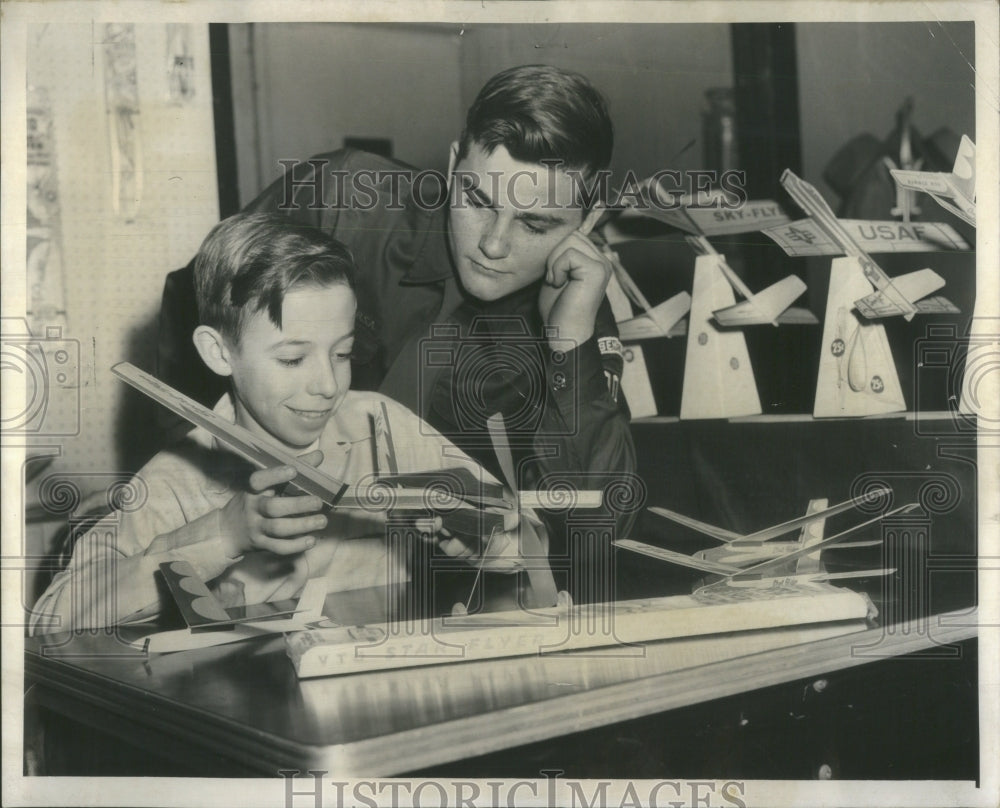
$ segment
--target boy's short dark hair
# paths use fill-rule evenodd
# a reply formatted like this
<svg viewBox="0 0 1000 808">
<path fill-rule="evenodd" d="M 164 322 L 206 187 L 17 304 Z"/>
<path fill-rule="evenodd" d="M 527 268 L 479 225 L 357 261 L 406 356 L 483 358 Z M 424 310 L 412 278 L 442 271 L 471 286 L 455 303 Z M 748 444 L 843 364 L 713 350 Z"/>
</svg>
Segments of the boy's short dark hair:
<svg viewBox="0 0 1000 808">
<path fill-rule="evenodd" d="M 355 263 L 347 246 L 320 230 L 275 214 L 239 213 L 224 220 L 214 227 L 203 242 L 195 259 L 194 270 L 196 296 L 200 323 L 216 329 L 234 346 L 238 343 L 248 318 L 259 311 L 266 310 L 270 320 L 281 329 L 281 312 L 285 294 L 295 285 L 309 285 L 319 287 L 341 284 L 355 290 Z"/>
<path fill-rule="evenodd" d="M 466 157 L 473 142 L 490 154 L 499 146 L 504 146 L 513 158 L 522 162 L 539 163 L 543 160 L 560 160 L 562 170 L 580 170 L 587 180 L 610 165 L 613 146 L 613 126 L 603 97 L 583 75 L 547 65 L 527 65 L 508 69 L 492 77 L 484 86 L 469 109 L 460 142 L 458 160 Z"/>
</svg>

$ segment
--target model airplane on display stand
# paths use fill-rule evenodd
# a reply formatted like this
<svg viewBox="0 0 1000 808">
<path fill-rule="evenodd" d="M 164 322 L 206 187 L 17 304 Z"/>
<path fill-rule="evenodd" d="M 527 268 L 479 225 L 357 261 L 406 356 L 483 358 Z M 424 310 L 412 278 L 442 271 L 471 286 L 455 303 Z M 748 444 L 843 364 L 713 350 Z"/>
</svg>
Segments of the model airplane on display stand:
<svg viewBox="0 0 1000 808">
<path fill-rule="evenodd" d="M 942 296 L 926 297 L 946 284 L 934 270 L 924 269 L 891 278 L 869 254 L 852 232 L 868 230 L 867 246 L 874 251 L 898 250 L 898 245 L 905 243 L 907 251 L 969 248 L 962 238 L 948 225 L 930 224 L 840 222 L 816 188 L 787 169 L 780 180 L 795 202 L 811 217 L 805 220 L 763 230 L 790 255 L 841 255 L 832 262 L 814 408 L 815 417 L 862 416 L 905 411 L 906 405 L 884 327 L 869 321 L 901 314 L 908 321 L 919 313 L 956 313 L 960 310 Z"/>
<path fill-rule="evenodd" d="M 795 275 L 789 275 L 758 293 L 753 293 L 727 263 L 724 256 L 717 252 L 706 236 L 688 236 L 686 240 L 698 256 L 711 256 L 734 291 L 744 298 L 740 303 L 713 311 L 712 315 L 718 324 L 724 327 L 740 328 L 745 326 L 769 324 L 775 326 L 782 324 L 817 324 L 818 320 L 808 309 L 790 306 L 807 290 L 806 284 Z"/>
<path fill-rule="evenodd" d="M 875 291 L 854 301 L 858 311 L 867 319 L 877 319 L 901 314 L 909 322 L 917 313 L 958 313 L 958 309 L 943 297 L 936 297 L 923 301 L 925 297 L 945 285 L 945 280 L 932 270 L 926 268 L 892 278 L 887 275 L 840 222 L 816 188 L 787 169 L 782 174 L 781 183 L 799 206 L 810 215 L 812 223 L 835 245 L 836 251 L 851 259 L 858 264 L 864 277 L 875 287 Z"/>
<path fill-rule="evenodd" d="M 820 554 L 823 550 L 867 547 L 881 545 L 881 540 L 843 542 L 844 538 L 887 517 L 907 512 L 918 506 L 912 503 L 902 506 L 829 537 L 823 536 L 826 519 L 856 506 L 891 494 L 890 489 L 880 489 L 828 508 L 825 499 L 811 500 L 804 516 L 745 535 L 714 526 L 664 508 L 651 507 L 650 512 L 723 542 L 722 547 L 705 550 L 690 555 L 630 539 L 614 541 L 615 546 L 650 557 L 704 572 L 713 577 L 707 587 L 728 586 L 769 587 L 784 581 L 816 582 L 845 578 L 880 576 L 892 574 L 892 568 L 830 573 L 820 567 Z M 796 541 L 772 541 L 797 529 L 801 531 Z"/>
<path fill-rule="evenodd" d="M 691 296 L 686 292 L 681 292 L 655 306 L 651 305 L 625 269 L 616 253 L 608 246 L 603 250 L 614 268 L 605 293 L 617 325 L 622 346 L 623 366 L 620 385 L 628 403 L 633 419 L 657 415 L 657 409 L 642 347 L 636 343 L 642 340 L 680 336 L 687 332 L 686 316 L 691 306 Z M 633 305 L 644 312 L 636 317 L 633 312 Z"/>
<path fill-rule="evenodd" d="M 930 172 L 896 169 L 890 171 L 898 187 L 910 191 L 926 193 L 946 210 L 974 227 L 976 226 L 976 145 L 967 135 L 963 134 L 952 172 Z"/>
</svg>

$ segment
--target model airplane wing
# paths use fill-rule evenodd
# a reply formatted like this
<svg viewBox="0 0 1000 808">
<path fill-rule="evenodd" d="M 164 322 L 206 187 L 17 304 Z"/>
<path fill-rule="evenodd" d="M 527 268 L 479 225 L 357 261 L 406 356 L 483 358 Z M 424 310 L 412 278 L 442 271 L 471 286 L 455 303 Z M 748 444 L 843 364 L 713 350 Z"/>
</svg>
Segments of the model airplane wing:
<svg viewBox="0 0 1000 808">
<path fill-rule="evenodd" d="M 806 284 L 795 275 L 790 275 L 756 294 L 749 299 L 728 307 L 714 311 L 713 315 L 720 325 L 727 327 L 736 327 L 761 324 L 779 324 L 781 316 L 797 298 L 807 290 Z M 809 310 L 802 309 L 795 312 L 799 322 L 810 322 L 802 315 Z M 810 313 L 812 323 L 819 322 Z"/>
<path fill-rule="evenodd" d="M 960 309 L 949 300 L 942 296 L 934 296 L 915 302 L 919 313 L 928 314 L 960 313 Z"/>
<path fill-rule="evenodd" d="M 777 321 L 779 325 L 786 324 L 813 325 L 818 323 L 818 319 L 809 308 L 791 306 L 778 316 Z"/>
<path fill-rule="evenodd" d="M 886 496 L 891 493 L 889 489 L 881 488 L 852 499 L 833 505 L 774 526 L 769 527 L 753 533 L 738 537 L 733 541 L 733 545 L 747 545 L 759 543 L 785 534 L 819 520 L 828 518 L 853 508 L 860 504 L 871 502 L 878 498 Z"/>
<path fill-rule="evenodd" d="M 326 594 L 326 581 L 320 578 L 309 580 L 298 598 L 237 607 L 226 607 L 213 595 L 188 562 L 172 561 L 159 564 L 160 572 L 186 624 L 192 632 L 233 629 L 237 624 L 250 624 L 265 628 L 267 623 L 282 621 L 299 614 L 315 619 L 319 617 Z"/>
<path fill-rule="evenodd" d="M 894 567 L 874 569 L 839 572 L 824 572 L 824 571 L 778 575 L 761 579 L 740 579 L 729 577 L 703 585 L 695 589 L 695 593 L 708 593 L 714 591 L 724 591 L 734 588 L 757 587 L 763 584 L 768 588 L 778 581 L 791 584 L 805 584 L 823 582 L 832 580 L 856 578 L 864 578 L 889 575 L 896 571 Z"/>
<path fill-rule="evenodd" d="M 846 536 L 863 528 L 880 521 L 885 518 L 909 511 L 917 507 L 917 503 L 910 503 L 854 526 L 835 535 L 796 550 L 784 555 L 741 570 L 733 576 L 734 580 L 751 580 L 774 576 L 768 574 L 787 564 L 787 562 L 815 552 L 827 546 L 838 542 Z"/>
<path fill-rule="evenodd" d="M 781 183 L 799 206 L 808 214 L 830 240 L 836 243 L 844 254 L 858 259 L 865 276 L 873 286 L 884 294 L 885 298 L 898 307 L 905 319 L 910 320 L 917 312 L 916 308 L 894 285 L 890 278 L 846 231 L 824 199 L 812 185 L 797 176 L 790 169 L 786 169 L 781 176 Z"/>
<path fill-rule="evenodd" d="M 874 569 L 834 572 L 820 572 L 797 574 L 788 577 L 793 577 L 796 581 L 811 582 L 819 582 L 832 580 L 858 578 L 881 577 L 889 575 L 895 572 L 896 568 L 879 568 Z"/>
<path fill-rule="evenodd" d="M 840 219 L 839 222 L 860 247 L 870 253 L 890 253 L 933 252 L 945 250 L 970 250 L 969 245 L 953 227 L 945 223 L 923 222 L 876 221 Z M 812 256 L 843 255 L 844 251 L 812 218 L 806 218 L 787 224 L 766 228 L 761 231 L 785 251 L 788 255 L 797 257 Z"/>
<path fill-rule="evenodd" d="M 948 172 L 929 172 L 899 169 L 892 169 L 890 172 L 897 184 L 904 189 L 924 193 L 945 195 L 949 196 L 954 192 L 948 180 L 950 176 Z"/>
<path fill-rule="evenodd" d="M 249 461 L 262 468 L 286 465 L 295 470 L 296 476 L 290 484 L 309 494 L 315 495 L 329 506 L 336 506 L 347 491 L 347 484 L 309 465 L 275 443 L 230 422 L 151 375 L 125 361 L 111 368 L 114 374 L 162 405 L 194 424 L 204 429 Z"/>
<path fill-rule="evenodd" d="M 909 301 L 914 303 L 945 285 L 945 280 L 929 268 L 926 268 L 893 278 L 893 285 Z M 882 291 L 877 291 L 854 302 L 860 313 L 867 319 L 876 319 L 905 313 Z M 956 313 L 960 310 L 944 298 L 939 296 L 934 299 L 936 303 L 931 307 L 922 307 L 918 304 L 916 308 L 919 313 L 931 313 L 945 311 Z"/>
<path fill-rule="evenodd" d="M 685 515 L 657 506 L 647 509 L 652 513 L 734 546 L 749 546 L 759 544 L 815 522 L 843 512 L 866 502 L 871 502 L 878 498 L 889 494 L 891 490 L 882 488 L 874 490 L 863 495 L 762 530 L 749 534 L 741 534 L 708 524 Z"/>
<path fill-rule="evenodd" d="M 623 539 L 612 542 L 612 545 L 660 560 L 694 569 L 711 574 L 729 576 L 739 572 L 739 567 L 729 565 L 698 558 L 685 554 L 658 547 L 630 539 Z"/>
<path fill-rule="evenodd" d="M 681 327 L 681 321 L 691 308 L 691 295 L 687 292 L 680 292 L 667 300 L 648 310 L 645 314 L 617 323 L 620 340 L 628 342 L 661 337 L 672 337 L 686 333 L 686 327 Z"/>
<path fill-rule="evenodd" d="M 652 513 L 685 526 L 691 529 L 727 543 L 740 539 L 743 535 L 708 524 L 662 507 L 655 506 L 647 509 Z"/>
<path fill-rule="evenodd" d="M 733 305 L 712 312 L 714 318 L 724 327 L 737 327 L 761 324 L 777 325 L 781 323 L 814 324 L 819 321 L 806 308 L 788 311 L 792 302 L 806 290 L 806 285 L 794 275 L 790 275 L 759 293 L 753 293 L 726 262 L 725 257 L 719 254 L 704 235 L 685 237 L 687 241 L 697 254 L 713 256 L 718 259 L 718 267 L 733 288 L 744 300 Z"/>
<path fill-rule="evenodd" d="M 743 568 L 768 560 L 780 557 L 803 546 L 798 542 L 781 541 L 783 542 L 768 542 L 750 546 L 731 543 L 699 551 L 691 555 L 696 558 Z M 838 543 L 825 549 L 829 551 L 873 547 L 883 543 L 881 539 L 863 541 Z M 799 559 L 799 563 L 810 560 L 809 556 Z M 796 572 L 816 571 L 800 569 Z M 821 551 L 816 552 L 817 559 Z M 821 535 L 817 541 L 822 539 Z"/>
</svg>

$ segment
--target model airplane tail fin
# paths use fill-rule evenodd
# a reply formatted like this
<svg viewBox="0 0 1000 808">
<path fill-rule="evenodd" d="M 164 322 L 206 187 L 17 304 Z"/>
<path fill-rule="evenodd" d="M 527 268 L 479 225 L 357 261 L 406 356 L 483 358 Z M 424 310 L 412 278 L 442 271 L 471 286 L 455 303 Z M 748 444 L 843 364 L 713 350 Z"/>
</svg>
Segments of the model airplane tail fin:
<svg viewBox="0 0 1000 808">
<path fill-rule="evenodd" d="M 691 529 L 709 536 L 723 542 L 731 542 L 741 538 L 740 534 L 714 526 L 661 507 L 650 507 L 649 511 L 657 515 L 685 526 Z"/>
<path fill-rule="evenodd" d="M 975 188 L 976 180 L 976 148 L 974 143 L 967 135 L 963 135 L 953 168 L 951 181 L 956 191 L 969 201 L 975 200 L 976 194 Z"/>
</svg>

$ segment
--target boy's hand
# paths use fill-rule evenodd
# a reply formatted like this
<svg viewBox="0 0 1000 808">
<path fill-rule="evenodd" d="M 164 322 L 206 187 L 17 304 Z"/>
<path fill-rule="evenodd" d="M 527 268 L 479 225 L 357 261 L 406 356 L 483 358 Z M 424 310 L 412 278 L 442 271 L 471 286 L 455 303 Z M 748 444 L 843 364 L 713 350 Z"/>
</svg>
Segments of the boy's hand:
<svg viewBox="0 0 1000 808">
<path fill-rule="evenodd" d="M 314 495 L 290 496 L 278 495 L 274 489 L 281 488 L 295 477 L 295 471 L 287 465 L 255 471 L 249 478 L 250 491 L 237 493 L 221 511 L 222 535 L 230 557 L 235 557 L 253 550 L 266 550 L 279 555 L 292 555 L 301 553 L 315 545 L 316 539 L 310 534 L 326 527 L 327 517 L 320 513 L 324 503 Z M 301 457 L 303 461 L 317 467 L 322 460 L 322 453 L 317 450 Z"/>
<path fill-rule="evenodd" d="M 462 559 L 473 565 L 492 571 L 515 571 L 518 567 L 518 528 L 516 524 L 510 529 L 501 532 L 497 531 L 493 536 L 477 541 L 454 535 L 443 529 L 440 516 L 424 520 L 418 520 L 417 527 L 421 530 L 425 540 L 437 542 L 442 551 L 449 556 Z"/>
<path fill-rule="evenodd" d="M 578 345 L 587 341 L 593 334 L 595 320 L 613 269 L 610 261 L 589 238 L 576 229 L 554 248 L 547 261 L 547 269 L 539 296 L 539 309 L 544 325 L 558 328 L 557 339 L 572 339 Z"/>
</svg>

